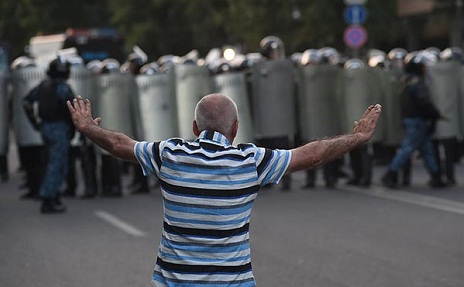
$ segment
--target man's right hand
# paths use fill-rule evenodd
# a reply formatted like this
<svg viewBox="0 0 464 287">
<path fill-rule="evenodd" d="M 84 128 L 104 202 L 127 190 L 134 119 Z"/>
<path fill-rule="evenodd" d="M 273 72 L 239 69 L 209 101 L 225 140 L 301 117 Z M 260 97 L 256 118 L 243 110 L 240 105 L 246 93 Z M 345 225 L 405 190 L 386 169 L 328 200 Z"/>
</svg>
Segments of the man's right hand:
<svg viewBox="0 0 464 287">
<path fill-rule="evenodd" d="M 87 126 L 93 126 L 91 125 L 99 126 L 101 120 L 100 116 L 94 119 L 92 116 L 92 112 L 90 100 L 86 99 L 84 102 L 83 97 L 79 96 L 73 100 L 73 103 L 67 100 L 67 105 L 71 115 L 72 121 L 76 129 L 80 132 L 84 131 Z"/>
</svg>

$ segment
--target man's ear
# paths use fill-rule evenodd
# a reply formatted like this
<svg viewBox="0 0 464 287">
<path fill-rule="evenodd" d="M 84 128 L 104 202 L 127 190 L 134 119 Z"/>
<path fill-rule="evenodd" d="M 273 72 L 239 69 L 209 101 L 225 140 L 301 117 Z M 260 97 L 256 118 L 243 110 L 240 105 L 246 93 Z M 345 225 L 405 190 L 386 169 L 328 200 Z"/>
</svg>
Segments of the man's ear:
<svg viewBox="0 0 464 287">
<path fill-rule="evenodd" d="M 238 132 L 239 122 L 240 121 L 236 120 L 233 125 L 231 131 L 231 137 L 234 138 L 236 137 Z"/>
<path fill-rule="evenodd" d="M 194 135 L 198 137 L 200 134 L 200 133 L 199 129 L 195 120 L 193 120 L 192 127 L 192 128 Z"/>
</svg>

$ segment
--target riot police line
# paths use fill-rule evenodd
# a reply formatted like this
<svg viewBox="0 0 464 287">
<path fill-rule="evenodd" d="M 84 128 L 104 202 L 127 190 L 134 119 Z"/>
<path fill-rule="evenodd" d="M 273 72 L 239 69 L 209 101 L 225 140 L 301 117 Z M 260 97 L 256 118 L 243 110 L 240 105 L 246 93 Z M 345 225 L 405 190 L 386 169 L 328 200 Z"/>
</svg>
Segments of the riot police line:
<svg viewBox="0 0 464 287">
<path fill-rule="evenodd" d="M 106 128 L 123 132 L 139 140 L 158 141 L 171 137 L 194 138 L 191 128 L 194 108 L 201 97 L 212 92 L 225 93 L 237 103 L 239 111 L 239 131 L 235 144 L 249 142 L 263 143 L 273 148 L 288 148 L 298 144 L 351 131 L 354 122 L 369 104 L 382 103 L 384 113 L 372 142 L 360 152 L 360 158 L 352 157 L 351 162 L 361 161 L 358 172 L 367 177 L 370 185 L 372 162 L 372 144 L 394 149 L 401 143 L 402 135 L 400 104 L 401 79 L 403 75 L 403 63 L 408 54 L 406 50 L 398 48 L 387 53 L 379 50 L 371 50 L 364 61 L 359 59 L 348 59 L 332 48 L 311 49 L 286 57 L 283 45 L 277 37 L 269 37 L 261 43 L 261 51 L 226 59 L 220 49 L 214 49 L 202 60 L 195 51 L 183 57 L 171 55 L 166 55 L 153 62 L 139 61 L 138 74 L 128 73 L 128 63 L 119 64 L 113 58 L 84 64 L 77 55 L 70 58 L 71 70 L 69 82 L 75 93 L 91 100 L 94 108 L 94 114 L 103 118 L 101 125 Z M 21 56 L 13 62 L 10 71 L 0 71 L 0 156 L 8 154 L 8 113 L 12 114 L 14 139 L 19 151 L 32 150 L 24 156 L 20 156 L 23 165 L 36 159 L 30 158 L 43 143 L 39 133 L 29 123 L 21 106 L 22 98 L 46 76 L 44 69 L 35 65 L 34 60 Z M 438 141 L 461 141 L 464 133 L 464 88 L 461 83 L 464 76 L 463 53 L 459 48 L 449 48 L 442 51 L 431 49 L 412 53 L 427 53 L 431 60 L 429 67 L 429 82 L 435 104 L 449 117 L 447 121 L 437 123 L 433 137 Z M 120 162 L 108 158 L 107 154 L 77 134 L 72 145 L 86 148 L 84 154 L 88 155 L 89 150 L 95 150 L 93 165 L 98 178 L 98 189 L 104 187 L 106 181 L 117 181 L 114 185 L 120 189 L 120 178 L 114 178 L 114 173 L 119 176 Z M 9 96 L 12 102 L 11 111 L 7 111 Z M 7 91 L 7 85 L 11 85 L 11 96 Z M 111 182 L 107 189 L 114 188 Z"/>
</svg>

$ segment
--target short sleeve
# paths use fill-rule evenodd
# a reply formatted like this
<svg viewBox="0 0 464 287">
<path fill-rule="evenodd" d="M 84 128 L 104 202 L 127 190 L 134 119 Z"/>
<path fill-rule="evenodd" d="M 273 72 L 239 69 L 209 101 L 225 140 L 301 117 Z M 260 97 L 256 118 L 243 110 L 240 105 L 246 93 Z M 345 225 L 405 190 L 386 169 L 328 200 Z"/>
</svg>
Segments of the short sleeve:
<svg viewBox="0 0 464 287">
<path fill-rule="evenodd" d="M 273 150 L 265 148 L 257 148 L 257 151 L 255 155 L 256 165 L 257 163 L 258 180 L 261 186 L 263 186 L 272 183 L 277 184 L 283 176 L 289 165 L 292 155 L 290 150 L 283 150 L 277 149 Z"/>
<path fill-rule="evenodd" d="M 137 142 L 134 146 L 134 153 L 142 169 L 145 176 L 151 174 L 159 176 L 159 172 L 161 167 L 161 158 L 162 146 L 164 146 L 163 142 L 150 142 L 143 141 Z"/>
</svg>

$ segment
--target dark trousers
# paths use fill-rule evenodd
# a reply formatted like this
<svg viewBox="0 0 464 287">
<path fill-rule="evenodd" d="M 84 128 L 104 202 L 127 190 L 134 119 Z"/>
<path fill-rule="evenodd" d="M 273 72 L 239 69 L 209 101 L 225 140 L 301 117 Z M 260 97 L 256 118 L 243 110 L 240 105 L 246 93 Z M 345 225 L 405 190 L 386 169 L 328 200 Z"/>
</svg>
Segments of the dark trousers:
<svg viewBox="0 0 464 287">
<path fill-rule="evenodd" d="M 38 196 L 40 187 L 42 183 L 45 174 L 46 166 L 46 159 L 45 150 L 44 146 L 19 146 L 18 151 L 21 163 L 26 175 L 26 184 L 29 194 Z"/>
<path fill-rule="evenodd" d="M 373 157 L 369 151 L 369 147 L 367 144 L 363 144 L 350 152 L 349 155 L 350 160 L 350 164 L 353 174 L 351 180 L 350 178 L 350 183 L 355 185 L 368 186 L 371 184 L 372 172 L 372 161 Z"/>
<path fill-rule="evenodd" d="M 112 196 L 118 196 L 122 194 L 122 186 L 121 182 L 122 170 L 122 161 L 110 155 L 103 154 L 101 157 L 101 175 L 102 191 L 102 195 L 107 196 L 105 195 Z"/>
<path fill-rule="evenodd" d="M 69 159 L 69 170 L 67 180 L 67 195 L 74 195 L 77 187 L 77 171 L 76 173 L 77 162 L 79 159 L 83 177 L 85 189 L 84 190 L 85 195 L 92 196 L 96 194 L 98 189 L 96 173 L 96 157 L 94 147 L 91 145 L 83 144 L 79 146 L 75 146 L 71 147 Z"/>
<path fill-rule="evenodd" d="M 436 160 L 438 164 L 439 172 L 440 175 L 444 173 L 446 175 L 447 181 L 451 184 L 455 184 L 455 164 L 457 160 L 458 156 L 458 143 L 457 138 L 451 138 L 437 140 L 434 140 L 433 143 L 435 151 Z M 440 158 L 439 145 L 443 146 L 444 151 L 444 155 L 443 162 Z"/>
<path fill-rule="evenodd" d="M 8 165 L 7 156 L 8 155 L 0 155 L 0 177 L 2 181 L 7 181 L 9 177 Z"/>
</svg>

